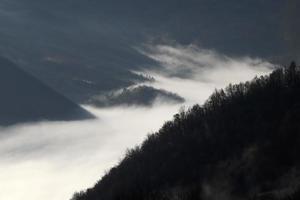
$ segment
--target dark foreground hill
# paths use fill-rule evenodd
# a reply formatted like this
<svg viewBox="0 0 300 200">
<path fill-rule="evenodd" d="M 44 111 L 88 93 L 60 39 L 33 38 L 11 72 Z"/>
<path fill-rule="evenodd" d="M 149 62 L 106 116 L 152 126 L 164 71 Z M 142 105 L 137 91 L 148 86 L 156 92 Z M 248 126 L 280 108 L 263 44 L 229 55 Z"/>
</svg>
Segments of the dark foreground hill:
<svg viewBox="0 0 300 200">
<path fill-rule="evenodd" d="M 124 159 L 107 173 L 92 189 L 74 195 L 73 199 L 78 200 L 192 200 L 267 199 L 300 199 L 300 188 L 300 72 L 294 63 L 289 68 L 276 70 L 268 76 L 253 79 L 251 82 L 235 85 L 230 85 L 224 90 L 216 91 L 203 106 L 196 105 L 187 111 L 175 115 L 174 120 L 166 123 L 157 133 L 149 135 L 142 145 L 128 151 Z"/>
<path fill-rule="evenodd" d="M 31 122 L 42 120 L 75 120 L 91 118 L 94 117 L 85 110 L 47 86 L 37 79 L 20 69 L 15 64 L 4 58 L 0 57 L 0 89 L 1 93 L 0 102 L 0 125 L 10 125 L 18 123 Z"/>
</svg>

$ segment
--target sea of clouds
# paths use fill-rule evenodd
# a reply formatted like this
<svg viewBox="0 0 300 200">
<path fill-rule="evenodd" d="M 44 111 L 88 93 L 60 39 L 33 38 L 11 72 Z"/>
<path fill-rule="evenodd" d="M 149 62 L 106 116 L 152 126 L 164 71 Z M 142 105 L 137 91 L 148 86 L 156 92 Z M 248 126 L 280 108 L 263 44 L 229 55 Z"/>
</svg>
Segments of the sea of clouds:
<svg viewBox="0 0 300 200">
<path fill-rule="evenodd" d="M 141 143 L 147 134 L 155 132 L 183 106 L 188 107 L 196 103 L 202 104 L 216 88 L 222 88 L 229 84 L 249 80 L 257 76 L 268 74 L 275 66 L 270 63 L 260 59 L 247 57 L 239 58 L 234 58 L 219 54 L 215 51 L 205 50 L 193 45 L 186 46 L 176 45 L 148 45 L 138 50 L 143 54 L 156 61 L 157 65 L 151 70 L 142 70 L 133 72 L 150 75 L 155 78 L 155 82 L 138 83 L 141 85 L 146 85 L 176 93 L 186 99 L 186 103 L 180 104 L 168 103 L 159 99 L 150 107 L 138 107 L 132 106 L 128 107 L 96 108 L 89 106 L 83 106 L 99 119 L 71 122 L 43 122 L 28 124 L 22 124 L 6 128 L 0 128 L 0 199 L 11 200 L 67 200 L 71 198 L 73 193 L 93 186 L 107 170 L 118 163 L 127 149 Z"/>
</svg>

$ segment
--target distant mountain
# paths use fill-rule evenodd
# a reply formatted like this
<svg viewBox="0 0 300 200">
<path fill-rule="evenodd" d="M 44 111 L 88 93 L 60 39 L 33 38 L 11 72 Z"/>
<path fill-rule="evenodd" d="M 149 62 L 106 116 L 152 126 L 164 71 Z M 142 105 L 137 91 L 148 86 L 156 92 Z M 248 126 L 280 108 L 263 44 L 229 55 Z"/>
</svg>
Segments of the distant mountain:
<svg viewBox="0 0 300 200">
<path fill-rule="evenodd" d="M 212 49 L 226 55 L 261 57 L 277 63 L 284 63 L 296 58 L 300 60 L 300 25 L 299 0 L 245 0 L 241 1 L 233 0 L 115 0 L 23 0 L 2 0 L 0 4 L 0 54 L 10 58 L 20 66 L 74 101 L 83 102 L 94 96 L 104 92 L 129 86 L 136 80 L 143 80 L 129 71 L 142 67 L 154 67 L 147 57 L 142 55 L 133 48 L 145 43 L 162 43 L 197 44 L 200 48 Z"/>
<path fill-rule="evenodd" d="M 1 94 L 0 101 L 0 125 L 4 126 L 18 123 L 31 122 L 35 122 L 41 120 L 79 120 L 93 118 L 91 114 L 79 106 L 47 86 L 37 79 L 22 70 L 6 58 L 0 57 L 0 90 Z"/>
<path fill-rule="evenodd" d="M 165 90 L 161 90 L 148 86 L 137 86 L 139 87 L 130 88 L 126 88 L 116 92 L 112 92 L 108 94 L 100 96 L 96 96 L 89 101 L 87 102 L 90 104 L 100 107 L 117 106 L 121 105 L 130 106 L 151 106 L 157 101 L 161 102 L 176 103 L 183 103 L 185 100 L 177 94 L 169 92 Z"/>
<path fill-rule="evenodd" d="M 252 81 L 235 85 L 230 85 L 224 90 L 220 90 L 214 93 L 203 106 L 196 105 L 187 111 L 175 115 L 174 120 L 166 123 L 157 133 L 150 135 L 140 146 L 128 151 L 125 157 L 118 165 L 114 167 L 91 189 L 74 195 L 73 200 L 175 200 L 289 200 L 298 200 L 300 196 L 300 91 L 300 68 L 293 63 L 289 68 L 275 70 L 271 75 L 253 79 Z"/>
</svg>

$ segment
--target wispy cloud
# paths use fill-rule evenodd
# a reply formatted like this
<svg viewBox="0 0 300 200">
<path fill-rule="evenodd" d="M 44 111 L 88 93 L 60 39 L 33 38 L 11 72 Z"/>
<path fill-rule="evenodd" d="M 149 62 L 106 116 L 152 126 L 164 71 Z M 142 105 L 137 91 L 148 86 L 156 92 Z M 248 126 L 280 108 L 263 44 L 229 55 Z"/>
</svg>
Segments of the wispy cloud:
<svg viewBox="0 0 300 200">
<path fill-rule="evenodd" d="M 241 58 L 234 58 L 223 55 L 211 50 L 202 49 L 194 45 L 185 46 L 179 45 L 172 46 L 164 45 L 156 45 L 152 46 L 148 46 L 144 49 L 140 49 L 141 53 L 157 61 L 160 67 L 152 70 L 147 70 L 136 72 L 149 75 L 155 77 L 156 81 L 146 84 L 158 88 L 168 90 L 174 92 L 187 99 L 189 104 L 201 103 L 212 93 L 214 89 L 219 89 L 231 83 L 237 83 L 253 79 L 254 77 L 268 74 L 275 66 L 268 62 L 258 58 L 243 57 Z"/>
</svg>

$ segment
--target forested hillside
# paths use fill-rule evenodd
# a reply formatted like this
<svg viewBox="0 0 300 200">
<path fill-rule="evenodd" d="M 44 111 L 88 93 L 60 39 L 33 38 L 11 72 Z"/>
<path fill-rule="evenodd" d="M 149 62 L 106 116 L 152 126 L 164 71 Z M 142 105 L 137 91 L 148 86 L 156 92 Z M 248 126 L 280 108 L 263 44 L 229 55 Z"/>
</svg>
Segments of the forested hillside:
<svg viewBox="0 0 300 200">
<path fill-rule="evenodd" d="M 300 76 L 299 67 L 294 62 L 289 67 L 275 70 L 268 76 L 255 78 L 251 81 L 235 85 L 230 85 L 225 89 L 219 90 L 212 94 L 203 106 L 196 105 L 188 110 L 175 115 L 173 121 L 167 122 L 157 133 L 149 135 L 147 139 L 139 146 L 129 150 L 123 160 L 106 174 L 94 187 L 84 192 L 76 193 L 72 199 L 77 200 L 196 200 L 254 199 L 299 199 L 300 165 L 299 151 L 300 147 Z"/>
</svg>

